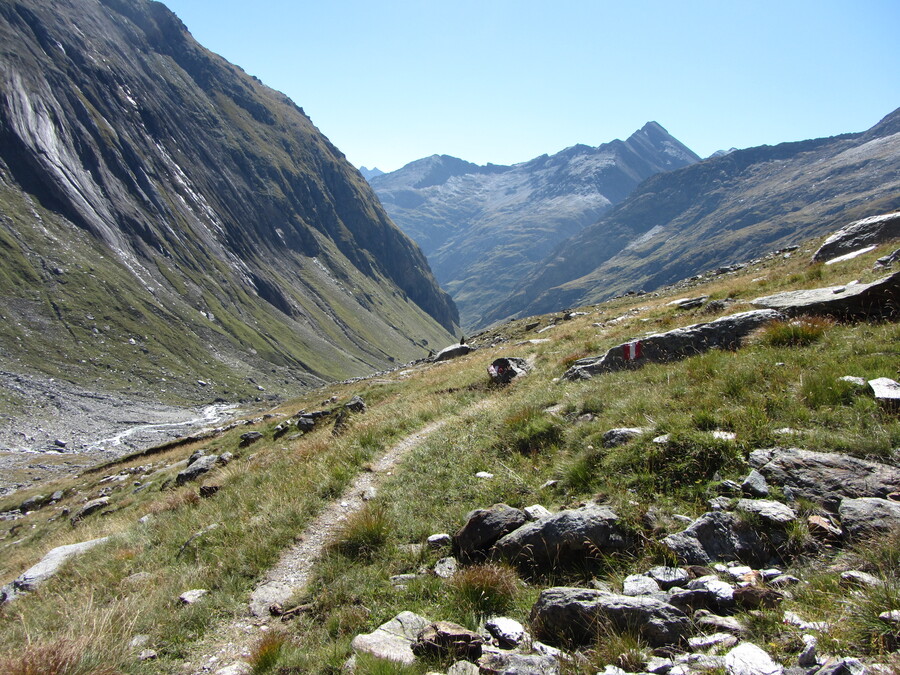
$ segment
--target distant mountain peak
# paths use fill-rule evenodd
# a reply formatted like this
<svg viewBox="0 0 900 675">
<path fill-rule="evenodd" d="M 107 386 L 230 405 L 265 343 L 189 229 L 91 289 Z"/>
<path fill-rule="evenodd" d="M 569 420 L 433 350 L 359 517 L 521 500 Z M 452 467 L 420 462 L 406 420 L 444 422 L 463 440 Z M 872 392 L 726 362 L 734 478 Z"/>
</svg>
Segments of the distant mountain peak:
<svg viewBox="0 0 900 675">
<path fill-rule="evenodd" d="M 366 180 L 371 180 L 371 179 L 384 174 L 385 172 L 376 167 L 370 169 L 365 166 L 361 166 L 359 169 L 360 172 Z"/>
</svg>

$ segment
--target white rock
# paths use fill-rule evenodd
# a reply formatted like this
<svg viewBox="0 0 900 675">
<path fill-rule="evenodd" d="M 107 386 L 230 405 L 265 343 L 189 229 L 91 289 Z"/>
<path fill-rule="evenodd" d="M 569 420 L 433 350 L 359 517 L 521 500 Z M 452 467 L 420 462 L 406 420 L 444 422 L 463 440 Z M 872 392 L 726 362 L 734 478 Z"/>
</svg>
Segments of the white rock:
<svg viewBox="0 0 900 675">
<path fill-rule="evenodd" d="M 889 378 L 884 377 L 871 380 L 868 383 L 877 399 L 885 401 L 900 402 L 900 384 Z"/>
<path fill-rule="evenodd" d="M 623 589 L 622 594 L 628 596 L 637 596 L 648 595 L 661 592 L 661 588 L 655 580 L 648 576 L 634 574 L 626 577 L 623 581 Z"/>
<path fill-rule="evenodd" d="M 729 633 L 716 633 L 708 635 L 702 635 L 689 638 L 688 645 L 694 651 L 704 650 L 712 648 L 717 648 L 722 649 L 735 646 L 737 643 L 737 638 L 733 635 Z"/>
<path fill-rule="evenodd" d="M 552 515 L 550 511 L 541 505 L 535 504 L 536 505 L 526 506 L 523 510 L 530 521 L 538 520 L 541 518 Z"/>
<path fill-rule="evenodd" d="M 204 598 L 209 592 L 207 589 L 193 589 L 182 593 L 179 597 L 179 601 L 186 605 L 195 604 Z"/>
<path fill-rule="evenodd" d="M 484 471 L 480 471 L 475 474 L 476 479 L 477 478 L 484 479 L 489 479 L 494 477 L 494 474 Z"/>
<path fill-rule="evenodd" d="M 253 670 L 249 663 L 240 661 L 215 671 L 215 675 L 250 675 Z"/>
<path fill-rule="evenodd" d="M 774 661 L 767 653 L 757 646 L 747 641 L 730 650 L 725 657 L 725 667 L 728 675 L 781 675 L 785 669 Z"/>
<path fill-rule="evenodd" d="M 519 646 L 526 638 L 527 632 L 523 625 L 517 621 L 506 617 L 492 617 L 486 621 L 485 626 L 487 630 L 498 642 L 501 648 L 513 648 Z"/>
</svg>

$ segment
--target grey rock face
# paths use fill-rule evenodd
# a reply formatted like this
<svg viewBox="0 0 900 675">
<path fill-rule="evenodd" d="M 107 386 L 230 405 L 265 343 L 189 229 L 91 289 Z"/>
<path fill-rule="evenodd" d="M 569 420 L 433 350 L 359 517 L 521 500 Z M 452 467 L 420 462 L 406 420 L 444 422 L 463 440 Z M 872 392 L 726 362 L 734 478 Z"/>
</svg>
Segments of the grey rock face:
<svg viewBox="0 0 900 675">
<path fill-rule="evenodd" d="M 431 622 L 426 618 L 408 611 L 399 614 L 389 621 L 383 624 L 371 633 L 358 635 L 351 641 L 351 648 L 357 653 L 365 653 L 377 658 L 384 659 L 407 665 L 415 663 L 416 657 L 412 650 L 412 646 L 421 630 Z"/>
<path fill-rule="evenodd" d="M 105 508 L 109 505 L 109 499 L 105 497 L 102 497 L 97 499 L 91 500 L 81 506 L 71 518 L 71 523 L 74 525 L 90 515 Z"/>
<path fill-rule="evenodd" d="M 617 428 L 611 429 L 604 433 L 602 438 L 604 447 L 609 448 L 616 447 L 624 444 L 643 433 L 643 430 L 639 428 Z"/>
<path fill-rule="evenodd" d="M 829 287 L 816 289 L 791 291 L 758 298 L 751 302 L 756 307 L 778 310 L 789 316 L 808 315 L 825 315 L 848 319 L 893 317 L 900 311 L 900 273 L 896 273 L 871 283 Z"/>
<path fill-rule="evenodd" d="M 741 485 L 743 491 L 753 497 L 766 499 L 769 493 L 769 487 L 764 476 L 755 469 L 753 469 L 744 480 Z"/>
<path fill-rule="evenodd" d="M 598 623 L 608 621 L 618 630 L 636 628 L 652 646 L 675 645 L 686 639 L 690 628 L 690 620 L 682 611 L 663 601 L 647 597 L 631 597 L 590 589 L 562 587 L 543 590 L 531 611 L 531 623 L 537 638 L 551 643 L 570 640 L 580 644 L 595 640 Z"/>
<path fill-rule="evenodd" d="M 838 510 L 845 537 L 850 540 L 858 540 L 880 534 L 885 534 L 900 527 L 900 503 L 880 498 L 860 498 L 856 499 L 845 499 L 841 502 Z"/>
<path fill-rule="evenodd" d="M 439 362 L 453 359 L 467 354 L 474 350 L 473 348 L 465 344 L 455 344 L 442 349 L 434 358 L 434 362 Z"/>
<path fill-rule="evenodd" d="M 516 357 L 501 357 L 494 360 L 488 368 L 488 373 L 491 381 L 497 384 L 506 384 L 518 377 L 526 375 L 529 369 L 528 365 L 525 359 Z"/>
<path fill-rule="evenodd" d="M 900 237 L 900 213 L 890 213 L 866 218 L 852 222 L 842 228 L 827 238 L 812 257 L 813 262 L 823 262 L 854 251 L 873 245 L 879 245 Z"/>
<path fill-rule="evenodd" d="M 824 505 L 827 509 L 835 511 L 842 498 L 881 497 L 900 489 L 900 469 L 888 465 L 860 459 L 837 453 L 821 453 L 794 448 L 776 448 L 752 451 L 749 462 L 761 472 L 769 482 L 790 488 L 796 495 Z"/>
<path fill-rule="evenodd" d="M 197 479 L 202 475 L 213 469 L 217 464 L 219 457 L 218 455 L 203 455 L 197 459 L 191 464 L 176 475 L 175 483 L 180 486 L 186 483 Z"/>
<path fill-rule="evenodd" d="M 51 550 L 36 564 L 24 572 L 12 582 L 0 590 L 0 595 L 4 596 L 0 602 L 9 602 L 19 595 L 32 590 L 56 574 L 66 561 L 108 541 L 108 536 L 84 542 L 57 547 Z"/>
<path fill-rule="evenodd" d="M 511 507 L 505 504 L 496 504 L 488 509 L 479 509 L 470 513 L 465 524 L 454 536 L 453 541 L 454 551 L 459 559 L 464 562 L 471 562 L 485 559 L 488 551 L 500 538 L 525 524 L 528 516 L 522 511 Z"/>
<path fill-rule="evenodd" d="M 597 374 L 617 371 L 631 367 L 636 367 L 652 362 L 668 362 L 678 360 L 716 348 L 727 349 L 737 348 L 745 337 L 764 324 L 784 317 L 781 313 L 771 309 L 763 309 L 726 316 L 708 323 L 696 324 L 614 347 L 601 357 L 578 360 L 563 376 L 567 380 L 585 379 Z"/>
<path fill-rule="evenodd" d="M 705 513 L 683 531 L 666 537 L 662 541 L 679 559 L 688 564 L 706 565 L 715 561 L 726 561 L 739 560 L 749 563 L 765 563 L 772 553 L 757 533 L 742 524 L 739 518 L 732 513 L 719 511 Z"/>
<path fill-rule="evenodd" d="M 553 565 L 564 564 L 574 557 L 582 560 L 598 553 L 621 551 L 630 545 L 630 534 L 620 523 L 617 515 L 608 507 L 592 504 L 577 509 L 561 511 L 557 513 L 526 524 L 511 532 L 497 541 L 492 550 L 492 556 L 503 558 L 523 568 L 542 568 Z"/>
</svg>

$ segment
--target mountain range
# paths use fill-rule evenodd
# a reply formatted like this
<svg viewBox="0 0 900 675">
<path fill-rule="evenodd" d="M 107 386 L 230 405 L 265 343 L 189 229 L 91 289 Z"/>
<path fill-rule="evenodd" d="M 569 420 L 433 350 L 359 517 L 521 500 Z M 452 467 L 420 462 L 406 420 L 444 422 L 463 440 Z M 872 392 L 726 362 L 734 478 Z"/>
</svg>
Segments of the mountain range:
<svg viewBox="0 0 900 675">
<path fill-rule="evenodd" d="M 900 208 L 900 108 L 865 132 L 733 151 L 678 170 L 654 175 L 639 186 L 628 198 L 595 223 L 565 241 L 521 280 L 520 288 L 485 316 L 488 322 L 592 303 L 629 291 L 649 291 L 702 272 L 740 262 L 834 230 L 854 220 Z"/>
<path fill-rule="evenodd" d="M 459 307 L 464 326 L 477 328 L 504 298 L 518 289 L 520 283 L 553 247 L 597 220 L 600 216 L 627 197 L 643 180 L 659 172 L 672 170 L 698 162 L 700 158 L 656 123 L 651 121 L 624 141 L 617 140 L 595 147 L 577 145 L 550 156 L 544 155 L 520 164 L 479 166 L 447 155 L 436 155 L 410 163 L 396 171 L 369 179 L 390 217 L 422 247 L 440 284 L 451 294 Z"/>
<path fill-rule="evenodd" d="M 0 292 L 0 369 L 58 376 L 96 388 L 197 398 L 196 380 L 203 380 L 202 396 L 243 396 L 269 385 L 282 389 L 361 375 L 422 356 L 451 340 L 459 318 L 453 302 L 438 286 L 420 249 L 390 221 L 366 181 L 290 99 L 198 44 L 177 17 L 162 4 L 146 0 L 3 0 L 0 4 Z"/>
</svg>

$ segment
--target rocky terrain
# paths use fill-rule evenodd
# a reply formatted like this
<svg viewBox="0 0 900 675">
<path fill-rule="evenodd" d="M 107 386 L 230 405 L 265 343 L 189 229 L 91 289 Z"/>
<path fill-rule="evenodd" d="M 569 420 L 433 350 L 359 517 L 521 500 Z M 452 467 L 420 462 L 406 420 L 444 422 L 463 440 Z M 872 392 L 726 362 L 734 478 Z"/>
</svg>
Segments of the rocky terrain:
<svg viewBox="0 0 900 675">
<path fill-rule="evenodd" d="M 0 76 L 3 92 L 0 108 L 0 369 L 24 376 L 39 375 L 89 390 L 172 404 L 196 404 L 253 399 L 267 386 L 294 393 L 322 382 L 357 376 L 426 355 L 431 347 L 448 343 L 458 321 L 455 306 L 437 285 L 421 252 L 389 219 L 366 182 L 293 102 L 196 43 L 178 18 L 158 2 L 107 0 L 21 0 L 0 3 Z M 22 412 L 22 401 L 7 395 L 0 405 L 5 412 Z"/>
<path fill-rule="evenodd" d="M 440 284 L 449 291 L 460 308 L 463 324 L 469 329 L 483 326 L 488 310 L 517 289 L 519 283 L 552 247 L 581 230 L 628 196 L 641 181 L 657 173 L 686 166 L 700 159 L 658 124 L 651 121 L 624 141 L 616 140 L 594 147 L 578 145 L 513 166 L 492 165 L 480 166 L 453 157 L 437 155 L 412 162 L 399 170 L 368 179 L 391 218 L 422 247 Z"/>
<path fill-rule="evenodd" d="M 424 361 L 364 379 L 327 387 L 246 423 L 5 497 L 1 535 L 5 603 L 0 610 L 0 662 L 10 673 L 35 672 L 60 662 L 70 671 L 244 673 L 356 672 L 569 674 L 574 673 L 889 675 L 897 671 L 900 496 L 897 359 L 900 276 L 895 238 L 888 234 L 895 217 L 850 224 L 817 253 L 809 243 L 651 293 L 503 325 Z"/>
<path fill-rule="evenodd" d="M 520 282 L 515 290 L 483 316 L 489 322 L 599 301 L 629 291 L 649 291 L 699 273 L 744 261 L 768 251 L 793 245 L 812 236 L 821 236 L 852 220 L 896 209 L 900 204 L 898 161 L 900 154 L 900 111 L 894 111 L 868 131 L 834 137 L 739 150 L 648 179 L 620 205 L 558 246 Z"/>
</svg>

